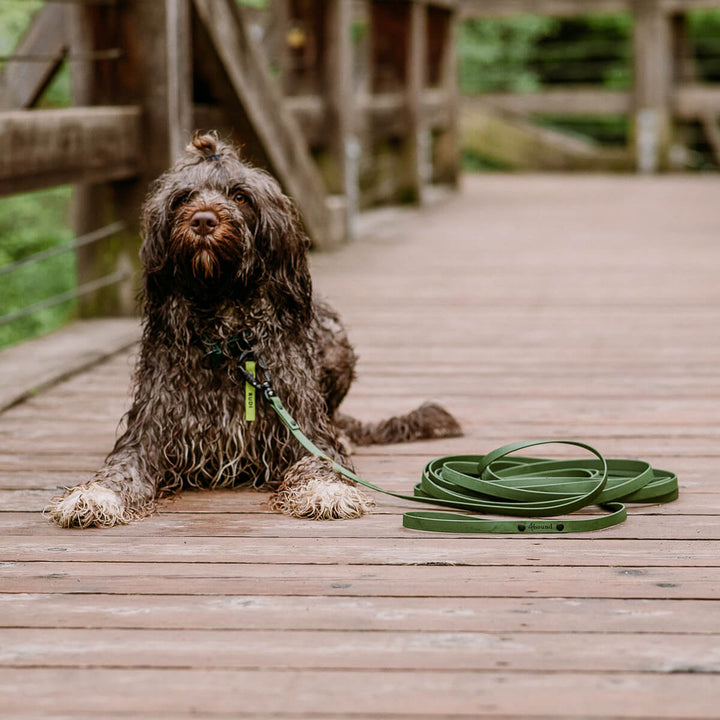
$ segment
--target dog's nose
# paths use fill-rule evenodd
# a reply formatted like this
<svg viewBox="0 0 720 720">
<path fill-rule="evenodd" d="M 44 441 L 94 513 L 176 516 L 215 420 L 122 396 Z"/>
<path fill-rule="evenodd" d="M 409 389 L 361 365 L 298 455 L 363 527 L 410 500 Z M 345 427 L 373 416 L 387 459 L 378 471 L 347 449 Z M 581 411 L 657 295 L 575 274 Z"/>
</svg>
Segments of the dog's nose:
<svg viewBox="0 0 720 720">
<path fill-rule="evenodd" d="M 190 220 L 190 226 L 194 232 L 200 235 L 207 235 L 212 233 L 219 223 L 219 219 L 215 213 L 209 210 L 202 210 L 194 213 Z"/>
</svg>

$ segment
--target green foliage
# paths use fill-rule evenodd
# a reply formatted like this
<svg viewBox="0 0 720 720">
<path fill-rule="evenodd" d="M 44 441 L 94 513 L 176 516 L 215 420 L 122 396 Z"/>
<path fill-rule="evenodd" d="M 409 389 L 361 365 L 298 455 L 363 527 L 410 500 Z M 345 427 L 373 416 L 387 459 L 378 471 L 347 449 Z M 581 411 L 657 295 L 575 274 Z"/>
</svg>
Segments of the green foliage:
<svg viewBox="0 0 720 720">
<path fill-rule="evenodd" d="M 461 29 L 458 48 L 462 91 L 467 94 L 494 92 L 530 92 L 566 86 L 592 86 L 615 90 L 626 90 L 632 87 L 632 52 L 633 18 L 630 12 L 609 14 L 593 14 L 561 19 L 550 19 L 533 16 L 516 16 L 500 19 L 485 19 L 466 22 Z M 694 56 L 698 82 L 720 82 L 720 9 L 690 11 L 686 15 L 686 26 L 690 53 Z M 627 142 L 629 123 L 625 116 L 547 116 L 534 118 L 540 123 L 560 130 L 590 137 L 604 145 L 621 145 Z M 684 131 L 689 145 L 698 157 L 706 157 L 710 163 L 711 154 L 698 129 L 687 124 Z M 468 160 L 465 165 L 470 169 L 477 166 L 477 162 Z"/>
<path fill-rule="evenodd" d="M 497 91 L 528 91 L 540 87 L 541 79 L 531 65 L 530 61 L 535 44 L 559 22 L 555 19 L 532 16 L 525 16 L 511 19 L 488 19 L 467 21 L 460 27 L 458 50 L 461 92 L 468 94 Z"/>
<path fill-rule="evenodd" d="M 566 83 L 592 84 L 599 83 L 606 87 L 624 88 L 629 86 L 632 25 L 632 18 L 628 13 L 588 15 L 567 19 L 527 16 L 467 21 L 461 28 L 458 46 L 461 90 L 468 94 L 497 91 L 526 92 L 540 89 L 545 86 Z"/>
<path fill-rule="evenodd" d="M 69 244 L 73 236 L 67 224 L 67 210 L 72 191 L 70 187 L 65 186 L 0 199 L 0 267 L 52 247 Z M 27 265 L 0 277 L 0 316 L 10 313 L 71 289 L 76 285 L 75 259 L 73 252 L 66 252 L 55 257 Z M 74 311 L 74 302 L 69 302 L 34 313 L 30 316 L 0 327 L 0 348 L 27 338 L 47 332 L 67 321 Z"/>
<path fill-rule="evenodd" d="M 697 10 L 687 13 L 687 27 L 697 61 L 698 80 L 706 82 L 720 82 L 720 10 L 709 10 Z"/>
<path fill-rule="evenodd" d="M 38 252 L 72 242 L 72 234 L 67 224 L 68 207 L 72 191 L 71 187 L 60 187 L 49 190 L 0 198 L 0 267 Z M 8 314 L 71 289 L 76 286 L 75 258 L 71 251 L 58 256 L 25 266 L 0 277 L 0 315 Z M 68 320 L 74 312 L 74 302 L 67 302 L 60 305 L 39 311 L 28 317 L 0 326 L 0 348 L 52 330 Z M 1 0 L 0 5 L 0 55 L 11 55 L 30 25 L 34 15 L 44 4 L 43 0 Z M 70 69 L 65 65 L 58 72 L 38 103 L 38 107 L 62 107 L 70 104 Z"/>
<path fill-rule="evenodd" d="M 44 0 L 3 0 L 0 4 L 0 55 L 11 55 L 19 40 L 24 34 L 29 26 L 33 16 L 44 4 Z"/>
<path fill-rule="evenodd" d="M 629 128 L 629 121 L 626 115 L 535 115 L 533 119 L 540 125 L 558 130 L 581 137 L 591 137 L 602 145 L 609 146 L 623 146 L 627 144 Z"/>
<path fill-rule="evenodd" d="M 489 171 L 506 172 L 511 171 L 513 168 L 507 164 L 495 158 L 484 155 L 473 150 L 464 149 L 462 152 L 461 162 L 464 169 L 470 172 L 485 172 Z"/>
</svg>

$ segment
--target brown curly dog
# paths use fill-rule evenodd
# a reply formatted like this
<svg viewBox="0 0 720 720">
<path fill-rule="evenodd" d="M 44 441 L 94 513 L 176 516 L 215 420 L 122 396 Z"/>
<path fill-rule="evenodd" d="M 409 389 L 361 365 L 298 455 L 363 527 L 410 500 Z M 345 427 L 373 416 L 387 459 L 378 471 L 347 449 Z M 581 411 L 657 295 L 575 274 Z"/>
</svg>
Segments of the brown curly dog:
<svg viewBox="0 0 720 720">
<path fill-rule="evenodd" d="M 352 518 L 364 514 L 372 504 L 358 488 L 335 473 L 328 463 L 308 454 L 289 434 L 273 411 L 258 398 L 255 421 L 246 420 L 245 381 L 239 372 L 235 346 L 241 338 L 255 358 L 265 360 L 275 390 L 303 430 L 327 455 L 350 467 L 346 438 L 360 444 L 397 442 L 459 435 L 461 430 L 454 418 L 439 406 L 427 404 L 406 415 L 368 425 L 335 413 L 353 379 L 356 359 L 338 315 L 326 303 L 314 297 L 306 257 L 309 242 L 301 230 L 292 204 L 269 175 L 242 162 L 234 149 L 211 135 L 196 135 L 183 158 L 155 182 L 144 208 L 144 241 L 140 252 L 144 270 L 144 331 L 135 377 L 134 401 L 124 420 L 124 430 L 102 467 L 90 481 L 68 489 L 47 508 L 47 515 L 61 526 L 110 526 L 149 514 L 159 497 L 170 495 L 185 486 L 217 488 L 250 485 L 272 490 L 271 507 L 290 516 L 314 518 Z M 214 348 L 215 363 L 208 354 Z"/>
</svg>

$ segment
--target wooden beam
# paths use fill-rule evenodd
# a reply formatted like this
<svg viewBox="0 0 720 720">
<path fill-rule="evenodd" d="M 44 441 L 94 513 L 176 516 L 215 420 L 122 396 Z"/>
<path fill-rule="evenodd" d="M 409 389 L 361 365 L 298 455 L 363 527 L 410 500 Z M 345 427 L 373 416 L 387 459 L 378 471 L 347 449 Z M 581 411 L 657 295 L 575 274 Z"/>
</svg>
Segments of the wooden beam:
<svg viewBox="0 0 720 720">
<path fill-rule="evenodd" d="M 629 92 L 583 88 L 579 87 L 574 89 L 556 90 L 544 90 L 532 93 L 490 93 L 481 95 L 476 98 L 468 97 L 462 99 L 462 104 L 470 106 L 477 102 L 485 107 L 490 106 L 503 110 L 521 114 L 546 114 L 587 115 L 626 114 L 630 111 L 631 97 Z"/>
<path fill-rule="evenodd" d="M 532 14 L 561 17 L 565 16 L 570 17 L 590 13 L 614 13 L 628 11 L 631 7 L 632 0 L 460 0 L 460 11 L 463 18 L 500 17 L 521 14 Z M 668 14 L 703 8 L 718 8 L 718 0 L 652 0 L 661 12 Z"/>
<path fill-rule="evenodd" d="M 461 14 L 464 19 L 487 17 L 500 17 L 518 14 L 532 14 L 554 16 L 574 16 L 586 13 L 615 12 L 620 12 L 628 10 L 628 0 L 462 0 L 461 7 Z"/>
<path fill-rule="evenodd" d="M 56 110 L 21 110 L 0 112 L 0 194 L 9 194 L 67 183 L 94 182 L 129 178 L 137 175 L 140 164 L 140 109 L 136 107 L 82 107 Z"/>
<path fill-rule="evenodd" d="M 703 9 L 718 8 L 718 4 L 717 0 L 658 0 L 660 6 L 665 13 L 681 13 L 696 9 Z"/>
<path fill-rule="evenodd" d="M 354 125 L 360 124 L 367 127 L 366 133 L 371 141 L 402 137 L 408 128 L 405 115 L 406 97 L 403 92 L 387 92 L 370 95 L 359 95 L 355 100 L 355 110 Z M 282 104 L 294 116 L 308 142 L 313 146 L 321 146 L 328 140 L 325 131 L 325 121 L 326 105 L 322 97 L 318 95 L 287 96 Z M 443 89 L 425 89 L 421 97 L 421 108 L 426 128 L 433 130 L 444 130 L 452 122 L 451 105 L 448 93 Z"/>
<path fill-rule="evenodd" d="M 29 29 L 15 50 L 15 55 L 36 55 L 49 56 L 48 60 L 40 62 L 6 62 L 0 72 L 0 110 L 23 109 L 33 106 L 52 78 L 60 65 L 67 50 L 69 43 L 66 22 L 67 8 L 60 4 L 49 3 L 42 8 L 35 16 Z"/>
<path fill-rule="evenodd" d="M 696 84 L 688 84 L 675 87 L 673 102 L 674 114 L 681 119 L 697 119 L 709 114 L 720 115 L 720 85 L 711 86 Z"/>
<path fill-rule="evenodd" d="M 264 56 L 251 37 L 243 20 L 242 12 L 232 0 L 194 0 L 200 18 L 211 38 L 236 93 L 272 165 L 273 170 L 288 194 L 294 199 L 309 235 L 316 247 L 327 248 L 334 243 L 328 231 L 329 220 L 323 183 L 315 167 L 300 129 L 291 114 L 284 110 L 282 97 L 266 66 Z"/>
</svg>

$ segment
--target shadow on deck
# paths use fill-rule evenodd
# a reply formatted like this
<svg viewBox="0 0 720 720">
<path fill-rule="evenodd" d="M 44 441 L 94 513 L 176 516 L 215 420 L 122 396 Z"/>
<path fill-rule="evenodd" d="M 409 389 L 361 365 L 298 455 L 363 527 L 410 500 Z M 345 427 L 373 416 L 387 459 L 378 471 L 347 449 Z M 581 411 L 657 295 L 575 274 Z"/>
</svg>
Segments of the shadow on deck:
<svg viewBox="0 0 720 720">
<path fill-rule="evenodd" d="M 719 182 L 716 178 L 468 176 L 460 196 L 420 211 L 385 211 L 366 220 L 364 239 L 339 252 L 313 257 L 316 286 L 342 310 L 361 359 L 358 381 L 346 403 L 345 411 L 370 420 L 432 398 L 442 401 L 463 420 L 465 438 L 361 450 L 356 458 L 360 474 L 393 490 L 409 491 L 426 458 L 459 452 L 484 452 L 514 439 L 567 437 L 586 439 L 611 457 L 641 457 L 678 473 L 682 497 L 671 505 L 630 509 L 627 523 L 607 531 L 577 536 L 432 536 L 401 528 L 400 505 L 379 496 L 376 514 L 354 521 L 314 524 L 267 513 L 263 495 L 251 492 L 187 493 L 144 521 L 111 530 L 65 531 L 51 526 L 38 514 L 55 488 L 89 476 L 111 447 L 118 419 L 126 406 L 131 351 L 122 351 L 102 362 L 87 348 L 89 367 L 5 410 L 0 421 L 0 705 L 9 716 L 118 717 L 387 717 L 498 716 L 714 718 L 720 667 L 720 483 L 718 472 L 720 429 L 720 305 Z M 128 346 L 133 327 L 100 323 L 96 328 Z"/>
</svg>

